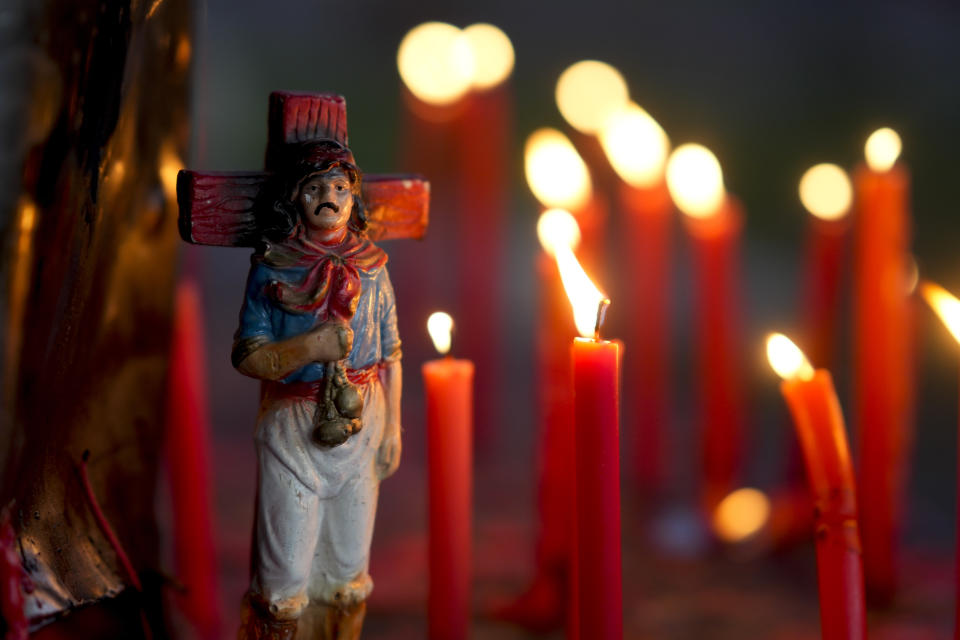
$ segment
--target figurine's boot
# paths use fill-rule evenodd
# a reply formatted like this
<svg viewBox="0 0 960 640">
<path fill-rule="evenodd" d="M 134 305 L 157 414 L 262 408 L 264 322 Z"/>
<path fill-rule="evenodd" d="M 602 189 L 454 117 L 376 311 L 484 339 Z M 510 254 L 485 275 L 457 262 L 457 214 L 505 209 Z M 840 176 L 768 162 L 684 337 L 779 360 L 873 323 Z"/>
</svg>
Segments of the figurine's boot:
<svg viewBox="0 0 960 640">
<path fill-rule="evenodd" d="M 296 640 L 359 640 L 366 609 L 365 600 L 353 604 L 341 606 L 328 604 L 320 602 L 312 602 L 304 612 Z"/>
<path fill-rule="evenodd" d="M 297 636 L 298 622 L 296 618 L 290 619 L 280 619 L 274 616 L 266 605 L 256 595 L 248 594 L 243 599 L 241 618 L 241 625 L 238 634 L 238 640 L 294 640 Z"/>
</svg>

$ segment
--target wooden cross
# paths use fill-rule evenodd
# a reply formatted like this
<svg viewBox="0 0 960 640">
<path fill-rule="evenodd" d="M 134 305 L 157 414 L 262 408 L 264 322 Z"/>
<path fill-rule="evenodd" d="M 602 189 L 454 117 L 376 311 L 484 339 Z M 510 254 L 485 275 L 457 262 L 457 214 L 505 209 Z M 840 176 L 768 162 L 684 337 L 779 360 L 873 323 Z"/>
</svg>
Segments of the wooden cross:
<svg viewBox="0 0 960 640">
<path fill-rule="evenodd" d="M 214 246 L 256 247 L 262 239 L 257 227 L 254 207 L 260 193 L 276 165 L 285 145 L 333 139 L 347 148 L 346 104 L 343 97 L 331 94 L 305 94 L 285 92 L 272 92 L 269 100 L 268 141 L 264 172 L 201 172 L 182 170 L 178 173 L 177 194 L 179 209 L 178 225 L 181 237 L 189 243 Z M 428 181 L 417 175 L 363 175 L 362 194 L 368 220 L 367 236 L 372 240 L 407 238 L 422 238 L 427 228 L 430 189 Z"/>
</svg>

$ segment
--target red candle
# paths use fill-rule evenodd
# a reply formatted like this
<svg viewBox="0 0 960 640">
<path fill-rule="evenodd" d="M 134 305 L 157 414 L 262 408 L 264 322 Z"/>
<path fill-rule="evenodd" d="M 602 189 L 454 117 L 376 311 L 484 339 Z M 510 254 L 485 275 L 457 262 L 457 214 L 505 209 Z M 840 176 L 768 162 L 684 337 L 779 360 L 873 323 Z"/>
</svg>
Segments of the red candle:
<svg viewBox="0 0 960 640">
<path fill-rule="evenodd" d="M 801 307 L 805 314 L 805 347 L 814 363 L 829 370 L 835 363 L 835 344 L 841 305 L 841 289 L 850 229 L 849 212 L 852 196 L 852 189 L 849 178 L 841 168 L 832 164 L 819 164 L 809 169 L 801 179 L 799 190 L 801 200 L 811 215 L 809 220 L 803 303 Z"/>
<path fill-rule="evenodd" d="M 573 344 L 573 362 L 575 431 L 577 532 L 577 604 L 580 638 L 622 639 L 622 603 L 619 440 L 619 345 L 614 342 L 577 337 Z"/>
<path fill-rule="evenodd" d="M 670 333 L 669 290 L 673 207 L 664 177 L 664 169 L 669 150 L 669 140 L 660 125 L 638 105 L 632 103 L 607 119 L 598 136 L 609 163 L 619 177 L 619 205 L 622 212 L 624 252 L 630 288 L 624 291 L 624 303 L 628 308 L 624 316 L 629 319 L 626 338 L 634 354 L 625 372 L 628 431 L 632 432 L 633 444 L 632 467 L 639 495 L 657 496 L 666 480 L 665 453 L 668 448 L 668 397 L 670 373 Z"/>
<path fill-rule="evenodd" d="M 428 468 L 429 480 L 429 593 L 428 597 L 429 637 L 437 639 L 462 639 L 468 636 L 470 608 L 472 478 L 472 444 L 474 364 L 469 360 L 455 359 L 449 356 L 427 362 L 422 367 L 427 403 Z M 433 314 L 428 324 L 438 349 L 442 354 L 449 350 L 449 333 L 452 323 L 446 314 Z"/>
<path fill-rule="evenodd" d="M 854 333 L 855 381 L 855 410 L 860 460 L 859 487 L 860 491 L 865 574 L 870 595 L 879 604 L 889 604 L 895 594 L 898 580 L 897 553 L 907 460 L 909 452 L 908 415 L 912 389 L 910 354 L 910 317 L 908 285 L 909 257 L 908 176 L 904 166 L 894 164 L 899 151 L 899 138 L 889 128 L 872 135 L 867 146 L 868 166 L 859 168 L 855 176 L 856 211 L 855 228 L 855 322 Z"/>
<path fill-rule="evenodd" d="M 619 343 L 600 340 L 599 332 L 609 300 L 593 285 L 568 246 L 554 246 L 554 253 L 564 287 L 571 302 L 578 334 L 594 336 L 574 338 L 572 349 L 574 416 L 574 441 L 576 477 L 576 549 L 574 565 L 575 586 L 574 617 L 579 638 L 622 639 L 622 580 L 621 557 L 619 429 Z"/>
<path fill-rule="evenodd" d="M 739 336 L 738 314 L 740 301 L 737 263 L 743 220 L 741 206 L 724 191 L 722 175 L 719 163 L 710 151 L 700 145 L 686 144 L 674 150 L 667 167 L 668 186 L 674 201 L 685 216 L 685 225 L 692 243 L 695 285 L 698 305 L 696 327 L 699 371 L 698 375 L 701 416 L 702 505 L 709 517 L 724 497 L 737 487 L 742 463 L 744 413 L 742 399 L 738 342 Z"/>
<path fill-rule="evenodd" d="M 489 24 L 475 24 L 464 28 L 463 33 L 474 53 L 474 76 L 471 93 L 466 97 L 464 111 L 456 121 L 456 156 L 457 205 L 455 245 L 459 272 L 456 282 L 487 282 L 484 287 L 457 287 L 457 312 L 460 328 L 460 344 L 458 350 L 477 364 L 477 393 L 487 400 L 476 407 L 477 444 L 482 451 L 497 435 L 492 430 L 502 423 L 503 408 L 498 401 L 504 394 L 497 384 L 502 378 L 504 322 L 502 314 L 505 276 L 506 221 L 508 190 L 508 169 L 510 165 L 512 92 L 506 81 L 513 68 L 514 54 L 509 38 L 498 28 Z"/>
<path fill-rule="evenodd" d="M 921 288 L 922 295 L 944 323 L 956 341 L 960 344 L 960 300 L 939 286 L 932 283 L 924 283 Z M 955 624 L 954 638 L 960 638 L 960 503 L 958 503 L 957 514 L 957 540 L 956 544 L 957 554 L 955 570 Z M 960 468 L 958 468 L 957 487 L 960 492 Z M 958 451 L 958 460 L 960 460 L 960 451 Z"/>
<path fill-rule="evenodd" d="M 775 333 L 768 341 L 767 348 L 771 363 L 784 380 L 781 389 L 792 415 L 803 453 L 815 512 L 814 528 L 816 545 L 822 638 L 826 640 L 866 639 L 866 619 L 863 569 L 857 520 L 856 489 L 842 413 L 829 372 L 822 369 L 814 371 L 800 350 L 784 336 Z"/>
<path fill-rule="evenodd" d="M 213 638 L 219 635 L 221 618 L 219 604 L 215 541 L 212 519 L 210 433 L 203 331 L 203 313 L 200 295 L 196 283 L 188 278 L 178 285 L 176 293 L 168 388 L 166 454 L 172 506 L 175 576 L 187 589 L 175 597 L 198 637 Z"/>
</svg>

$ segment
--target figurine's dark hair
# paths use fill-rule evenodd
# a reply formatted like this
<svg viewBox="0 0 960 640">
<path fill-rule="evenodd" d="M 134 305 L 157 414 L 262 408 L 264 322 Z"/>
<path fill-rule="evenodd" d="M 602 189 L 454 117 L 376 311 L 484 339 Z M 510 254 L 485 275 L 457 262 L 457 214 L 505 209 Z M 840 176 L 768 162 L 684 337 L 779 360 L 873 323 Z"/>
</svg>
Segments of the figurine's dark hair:
<svg viewBox="0 0 960 640">
<path fill-rule="evenodd" d="M 272 242 L 279 242 L 289 237 L 295 227 L 300 215 L 296 202 L 301 186 L 312 177 L 339 168 L 347 175 L 353 196 L 353 207 L 348 224 L 349 230 L 363 236 L 367 228 L 367 219 L 362 196 L 362 174 L 354 162 L 352 154 L 347 148 L 332 140 L 293 145 L 286 155 L 285 162 L 275 171 L 265 186 L 256 207 L 257 224 L 265 239 Z"/>
</svg>

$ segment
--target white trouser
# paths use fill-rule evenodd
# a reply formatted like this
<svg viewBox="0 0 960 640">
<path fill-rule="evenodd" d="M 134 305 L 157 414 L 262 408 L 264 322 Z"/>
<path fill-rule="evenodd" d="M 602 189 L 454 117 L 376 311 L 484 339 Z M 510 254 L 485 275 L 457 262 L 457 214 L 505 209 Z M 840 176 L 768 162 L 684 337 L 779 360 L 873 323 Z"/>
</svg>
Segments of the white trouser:
<svg viewBox="0 0 960 640">
<path fill-rule="evenodd" d="M 363 428 L 342 445 L 328 449 L 320 448 L 311 441 L 315 402 L 299 399 L 266 400 L 259 419 L 256 441 L 258 453 L 259 471 L 253 562 L 252 590 L 264 598 L 277 618 L 296 618 L 310 600 L 345 606 L 364 600 L 374 586 L 367 571 L 379 485 L 375 468 L 376 452 L 382 436 L 385 413 L 385 399 L 381 382 L 377 379 L 359 388 L 364 398 Z"/>
</svg>

